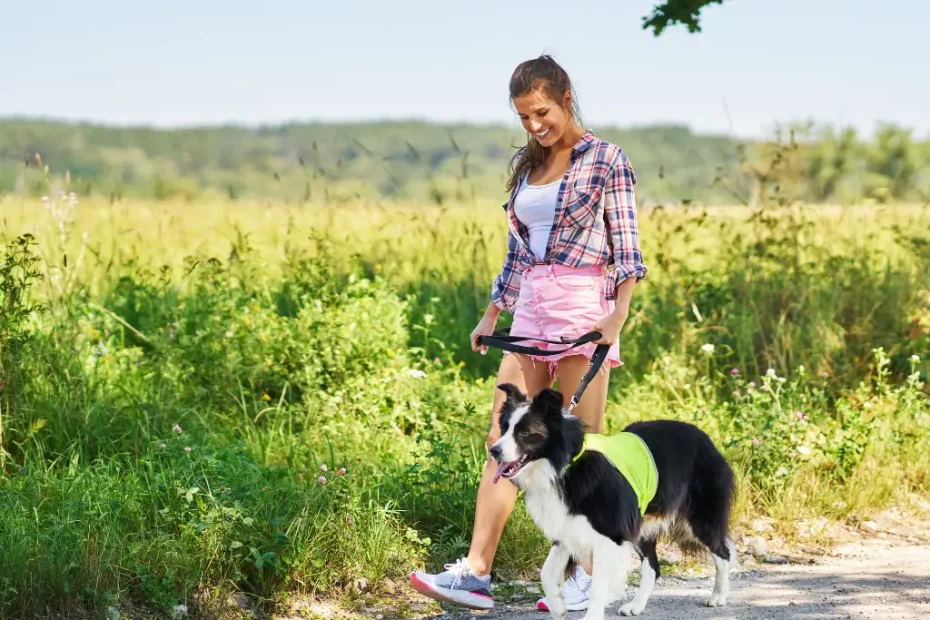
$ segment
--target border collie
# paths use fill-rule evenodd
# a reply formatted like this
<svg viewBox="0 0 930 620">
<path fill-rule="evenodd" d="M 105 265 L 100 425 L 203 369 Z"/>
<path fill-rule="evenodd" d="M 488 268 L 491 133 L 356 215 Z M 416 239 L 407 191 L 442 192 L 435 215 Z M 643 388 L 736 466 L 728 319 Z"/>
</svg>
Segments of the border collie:
<svg viewBox="0 0 930 620">
<path fill-rule="evenodd" d="M 491 457 L 499 463 L 494 482 L 504 477 L 525 491 L 527 512 L 553 545 L 539 575 L 552 617 L 562 620 L 567 612 L 559 592 L 573 561 L 594 560 L 586 620 L 603 620 L 605 607 L 625 591 L 634 551 L 642 558 L 641 583 L 632 601 L 619 609 L 623 616 L 642 614 L 660 571 L 656 550 L 658 537 L 664 534 L 688 553 L 710 550 L 716 565 L 716 581 L 707 606 L 725 607 L 729 589 L 729 565 L 737 559 L 729 534 L 729 515 L 734 489 L 734 473 L 708 436 L 694 425 L 668 420 L 636 422 L 623 430 L 642 441 L 651 474 L 645 499 L 642 480 L 631 483 L 603 453 L 587 447 L 582 421 L 563 411 L 563 398 L 557 390 L 545 389 L 531 399 L 512 383 L 497 386 L 508 395 L 501 409 L 501 437 L 490 449 Z"/>
</svg>

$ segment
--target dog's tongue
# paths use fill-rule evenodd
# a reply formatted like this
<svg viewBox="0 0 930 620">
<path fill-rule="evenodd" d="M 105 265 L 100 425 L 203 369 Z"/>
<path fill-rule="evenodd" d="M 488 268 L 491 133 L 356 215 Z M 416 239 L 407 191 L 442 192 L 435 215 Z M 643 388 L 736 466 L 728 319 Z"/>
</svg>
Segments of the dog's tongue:
<svg viewBox="0 0 930 620">
<path fill-rule="evenodd" d="M 492 482 L 494 484 L 496 484 L 500 478 L 504 469 L 506 465 L 505 463 L 501 462 L 499 465 Z"/>
</svg>

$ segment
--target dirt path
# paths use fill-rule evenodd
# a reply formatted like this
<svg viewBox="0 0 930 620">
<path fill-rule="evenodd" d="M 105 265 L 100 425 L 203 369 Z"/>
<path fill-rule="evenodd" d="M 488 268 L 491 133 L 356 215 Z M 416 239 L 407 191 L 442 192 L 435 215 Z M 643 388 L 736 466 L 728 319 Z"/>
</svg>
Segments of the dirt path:
<svg viewBox="0 0 930 620">
<path fill-rule="evenodd" d="M 930 615 L 930 546 L 923 544 L 891 543 L 886 540 L 871 540 L 839 547 L 815 564 L 755 565 L 732 573 L 729 603 L 726 608 L 713 609 L 702 606 L 713 585 L 711 576 L 692 578 L 666 577 L 660 581 L 642 617 L 669 620 L 713 619 L 718 620 L 787 620 L 813 619 L 822 620 L 874 618 L 909 620 L 926 620 Z M 471 618 L 521 620 L 545 620 L 550 616 L 534 609 L 535 596 L 528 598 L 524 593 L 488 612 L 469 612 L 445 606 L 443 614 L 424 616 L 446 620 Z M 607 617 L 618 618 L 619 601 L 610 607 Z M 584 613 L 569 613 L 569 620 L 580 620 Z M 633 596 L 630 589 L 624 602 Z"/>
<path fill-rule="evenodd" d="M 870 520 L 842 525 L 821 520 L 796 522 L 796 545 L 778 536 L 764 519 L 755 520 L 738 542 L 741 566 L 732 572 L 728 607 L 714 609 L 703 606 L 713 587 L 713 563 L 681 566 L 673 576 L 666 570 L 641 617 L 668 620 L 856 620 L 867 619 L 930 620 L 930 508 L 930 504 L 924 504 L 922 517 L 892 509 Z M 540 595 L 538 582 L 495 585 L 495 610 L 488 612 L 476 612 L 437 603 L 412 591 L 406 583 L 396 583 L 390 589 L 393 593 L 361 605 L 354 613 L 341 614 L 337 606 L 305 601 L 300 612 L 271 617 L 275 620 L 295 620 L 309 616 L 327 620 L 356 620 L 360 618 L 383 620 L 548 620 L 551 616 L 534 608 Z M 789 552 L 787 564 L 760 563 L 749 554 L 753 537 L 766 539 L 767 547 L 758 553 Z M 625 597 L 609 606 L 606 618 L 618 620 L 620 606 L 631 599 L 639 578 L 638 562 Z M 660 546 L 659 559 L 673 560 L 673 550 Z M 584 612 L 568 613 L 568 620 L 582 620 Z"/>
</svg>

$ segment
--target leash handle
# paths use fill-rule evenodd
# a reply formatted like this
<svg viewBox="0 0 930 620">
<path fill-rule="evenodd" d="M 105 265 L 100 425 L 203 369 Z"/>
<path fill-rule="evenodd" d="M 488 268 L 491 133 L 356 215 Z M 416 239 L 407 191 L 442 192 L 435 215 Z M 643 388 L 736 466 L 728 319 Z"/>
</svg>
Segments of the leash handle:
<svg viewBox="0 0 930 620">
<path fill-rule="evenodd" d="M 496 329 L 491 336 L 478 336 L 478 343 L 512 352 L 541 356 L 550 356 L 559 354 L 595 341 L 601 338 L 602 334 L 597 331 L 591 331 L 574 340 L 567 340 L 563 339 L 558 341 L 536 338 L 513 336 L 509 335 L 509 328 Z M 537 347 L 515 344 L 527 340 L 533 340 L 537 342 L 544 342 L 550 344 L 569 344 L 566 348 L 558 350 L 543 350 Z"/>
<path fill-rule="evenodd" d="M 491 336 L 478 336 L 478 343 L 512 352 L 543 356 L 549 356 L 559 354 L 600 339 L 602 335 L 599 331 L 589 332 L 575 340 L 566 340 L 556 341 L 539 338 L 520 337 L 509 335 L 509 328 L 495 330 Z M 569 404 L 567 410 L 570 413 L 578 403 L 587 387 L 596 375 L 609 353 L 610 345 L 598 344 L 589 362 L 589 366 Z M 546 351 L 536 347 L 521 345 L 515 343 L 530 340 L 552 344 L 570 344 L 566 348 L 556 351 Z"/>
</svg>

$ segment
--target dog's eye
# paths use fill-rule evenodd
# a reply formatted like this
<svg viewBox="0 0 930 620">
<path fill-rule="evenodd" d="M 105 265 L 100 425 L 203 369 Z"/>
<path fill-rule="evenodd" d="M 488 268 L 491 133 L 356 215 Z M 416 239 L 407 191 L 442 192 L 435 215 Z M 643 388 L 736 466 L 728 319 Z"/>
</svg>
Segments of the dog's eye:
<svg viewBox="0 0 930 620">
<path fill-rule="evenodd" d="M 529 430 L 525 429 L 522 429 L 518 434 L 521 438 L 525 438 L 529 436 L 531 434 Z"/>
</svg>

